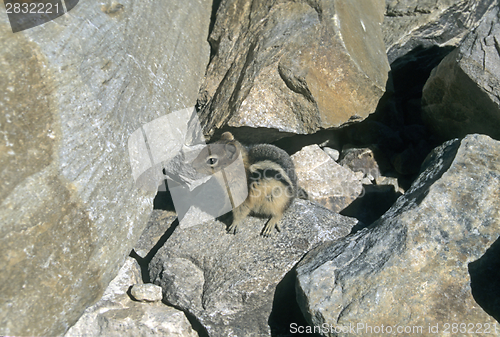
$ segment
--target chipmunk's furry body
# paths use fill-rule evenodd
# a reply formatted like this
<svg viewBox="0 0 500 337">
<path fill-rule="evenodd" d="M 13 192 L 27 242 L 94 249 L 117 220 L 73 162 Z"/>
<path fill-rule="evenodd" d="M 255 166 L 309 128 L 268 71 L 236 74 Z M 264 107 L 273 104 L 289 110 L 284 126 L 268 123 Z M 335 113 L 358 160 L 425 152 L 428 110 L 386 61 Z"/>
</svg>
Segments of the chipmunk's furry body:
<svg viewBox="0 0 500 337">
<path fill-rule="evenodd" d="M 279 221 L 298 193 L 297 180 L 293 163 L 290 157 L 284 150 L 269 144 L 260 144 L 246 148 L 237 141 L 231 133 L 225 132 L 219 141 L 206 147 L 193 162 L 193 166 L 200 172 L 208 174 L 221 170 L 236 160 L 240 153 L 244 164 L 248 189 L 248 195 L 244 202 L 233 210 L 233 221 L 228 230 L 229 233 L 236 233 L 238 227 L 245 218 L 251 213 L 271 217 L 262 232 L 263 236 L 269 236 L 275 227 L 280 232 Z"/>
</svg>

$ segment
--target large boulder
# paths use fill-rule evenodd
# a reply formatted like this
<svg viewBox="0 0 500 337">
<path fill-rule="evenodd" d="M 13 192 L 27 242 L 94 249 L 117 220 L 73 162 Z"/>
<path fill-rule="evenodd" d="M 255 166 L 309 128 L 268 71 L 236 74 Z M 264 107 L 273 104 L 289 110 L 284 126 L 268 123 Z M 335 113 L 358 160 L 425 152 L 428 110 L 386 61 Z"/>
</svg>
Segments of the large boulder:
<svg viewBox="0 0 500 337">
<path fill-rule="evenodd" d="M 335 242 L 323 244 L 304 257 L 297 267 L 297 297 L 302 310 L 310 325 L 319 326 L 326 323 L 329 332 L 336 330 L 341 335 L 354 335 L 373 332 L 379 334 L 412 334 L 426 335 L 448 331 L 465 336 L 473 324 L 479 324 L 483 331 L 488 325 L 493 333 L 496 321 L 480 308 L 474 299 L 471 290 L 470 263 L 480 258 L 499 235 L 498 229 L 500 224 L 498 193 L 500 186 L 500 143 L 484 135 L 470 135 L 461 141 L 451 140 L 435 150 L 424 165 L 422 173 L 407 192 L 399 198 L 392 208 L 370 227 Z"/>
<path fill-rule="evenodd" d="M 345 124 L 365 119 L 375 108 L 385 89 L 389 68 L 380 29 L 384 11 L 384 1 L 342 0 L 313 2 L 309 1 L 226 0 L 221 2 L 209 41 L 212 47 L 212 57 L 198 100 L 200 119 L 205 133 L 210 136 L 221 127 L 239 128 L 240 140 L 252 140 L 258 131 L 260 141 L 273 141 L 291 133 L 310 134 L 324 128 L 340 127 Z"/>
<path fill-rule="evenodd" d="M 311 249 L 323 242 L 340 238 L 348 234 L 353 226 L 357 224 L 357 220 L 339 215 L 309 201 L 296 200 L 285 214 L 282 220 L 281 232 L 275 232 L 272 237 L 267 238 L 259 235 L 267 220 L 249 216 L 244 222 L 236 235 L 226 234 L 226 223 L 214 220 L 203 223 L 181 224 L 177 228 L 155 255 L 149 265 L 149 274 L 152 282 L 161 286 L 164 291 L 164 301 L 194 316 L 206 330 L 209 336 L 271 336 L 271 329 L 280 330 L 279 317 L 290 318 L 294 301 L 293 280 L 287 283 L 286 276 L 300 259 Z"/>
<path fill-rule="evenodd" d="M 140 1 L 102 2 L 90 0 L 80 2 L 71 12 L 43 25 L 14 34 L 9 27 L 6 15 L 0 15 L 0 132 L 2 139 L 0 146 L 0 242 L 3 254 L 0 264 L 0 335 L 54 336 L 63 334 L 78 318 L 87 306 L 96 301 L 116 274 L 142 231 L 151 212 L 154 193 L 138 190 L 132 177 L 127 148 L 127 138 L 141 125 L 165 114 L 194 104 L 209 56 L 207 40 L 211 6 L 209 1 L 167 2 Z"/>
<path fill-rule="evenodd" d="M 447 56 L 432 72 L 430 77 L 424 86 L 422 100 L 423 118 L 439 136 L 445 139 L 456 137 L 461 137 L 474 132 L 487 134 L 496 139 L 500 139 L 500 98 L 498 94 L 500 90 L 500 10 L 497 6 L 486 15 L 478 27 L 473 31 L 469 33 L 459 47 Z"/>
<path fill-rule="evenodd" d="M 416 48 L 428 48 L 432 46 L 456 46 L 469 31 L 476 26 L 488 9 L 496 5 L 496 0 L 386 0 L 386 8 L 385 17 L 382 27 L 389 61 L 392 62 Z"/>
</svg>

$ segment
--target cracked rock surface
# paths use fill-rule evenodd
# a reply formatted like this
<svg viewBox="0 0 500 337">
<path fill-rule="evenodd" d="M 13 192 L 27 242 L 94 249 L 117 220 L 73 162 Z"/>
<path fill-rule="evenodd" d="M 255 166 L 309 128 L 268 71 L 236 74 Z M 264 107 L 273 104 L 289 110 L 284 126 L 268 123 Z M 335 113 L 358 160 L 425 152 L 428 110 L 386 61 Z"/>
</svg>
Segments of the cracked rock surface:
<svg viewBox="0 0 500 337">
<path fill-rule="evenodd" d="M 485 135 L 470 135 L 461 140 L 451 140 L 433 151 L 419 176 L 410 189 L 373 225 L 357 233 L 334 242 L 325 243 L 306 255 L 296 268 L 297 282 L 297 294 L 300 307 L 311 325 L 331 324 L 339 329 L 350 324 L 355 326 L 359 323 L 369 326 L 421 326 L 425 335 L 429 326 L 441 325 L 441 330 L 445 322 L 479 322 L 492 325 L 497 322 L 477 304 L 471 292 L 471 277 L 468 266 L 483 255 L 488 247 L 497 239 L 500 222 L 500 210 L 498 206 L 498 192 L 500 188 L 500 161 L 497 154 L 500 150 L 500 143 Z"/>
<path fill-rule="evenodd" d="M 500 55 L 500 10 L 497 5 L 483 17 L 478 27 L 467 35 L 459 47 L 442 60 L 440 64 L 434 69 L 424 87 L 422 100 L 423 118 L 432 128 L 439 135 L 444 139 L 449 139 L 455 137 L 463 137 L 467 134 L 476 132 L 487 134 L 496 139 L 500 139 L 500 132 L 498 126 L 500 122 Z"/>
<path fill-rule="evenodd" d="M 273 323 L 269 322 L 277 285 L 302 257 L 308 251 L 319 244 L 328 240 L 334 240 L 348 234 L 358 220 L 339 215 L 308 201 L 296 200 L 282 219 L 282 231 L 269 238 L 261 237 L 260 233 L 267 220 L 253 217 L 247 218 L 236 235 L 226 234 L 226 224 L 216 220 L 185 228 L 178 227 L 149 263 L 150 280 L 164 289 L 164 301 L 192 314 L 203 326 L 210 336 L 255 336 L 270 335 Z"/>
<path fill-rule="evenodd" d="M 276 140 L 290 134 L 310 134 L 324 128 L 338 127 L 349 122 L 362 120 L 375 110 L 377 102 L 384 92 L 389 69 L 380 27 L 383 18 L 384 0 L 368 1 L 359 0 L 343 1 L 274 1 L 260 0 L 249 2 L 245 0 L 229 0 L 221 2 L 213 29 L 209 38 L 213 55 L 197 101 L 200 108 L 200 120 L 206 134 L 210 136 L 223 126 L 243 128 L 240 133 L 240 140 L 252 139 L 257 131 L 261 140 L 267 142 Z"/>
</svg>

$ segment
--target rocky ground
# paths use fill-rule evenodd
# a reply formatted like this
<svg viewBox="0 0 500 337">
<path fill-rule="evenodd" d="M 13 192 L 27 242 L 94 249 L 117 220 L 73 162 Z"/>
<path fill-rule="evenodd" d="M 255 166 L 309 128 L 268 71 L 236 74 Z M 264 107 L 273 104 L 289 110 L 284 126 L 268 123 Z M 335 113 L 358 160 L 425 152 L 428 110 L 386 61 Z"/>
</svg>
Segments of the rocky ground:
<svg viewBox="0 0 500 337">
<path fill-rule="evenodd" d="M 17 35 L 0 34 L 0 45 L 10 46 L 0 54 L 1 91 L 0 106 L 6 108 L 0 128 L 11 145 L 0 151 L 0 162 L 5 163 L 0 193 L 1 242 L 6 246 L 0 279 L 0 335 L 129 336 L 345 336 L 368 333 L 405 335 L 498 333 L 500 314 L 499 270 L 500 176 L 500 8 L 493 0 L 301 1 L 229 0 L 225 1 L 176 3 L 166 8 L 148 1 L 98 4 L 90 0 L 80 4 L 69 15 Z M 137 128 L 167 113 L 195 104 L 205 139 L 214 141 L 227 130 L 244 143 L 272 143 L 286 150 L 294 161 L 300 186 L 306 190 L 310 200 L 296 199 L 281 220 L 282 230 L 267 238 L 259 235 L 268 219 L 248 216 L 237 235 L 226 234 L 230 213 L 205 222 L 193 217 L 179 222 L 170 191 L 144 192 L 135 186 L 127 161 L 127 139 Z M 20 56 L 30 61 L 12 66 Z M 11 162 L 8 150 L 20 155 Z M 37 123 L 26 124 L 25 119 L 36 117 Z M 27 107 L 26 94 L 36 103 Z"/>
</svg>

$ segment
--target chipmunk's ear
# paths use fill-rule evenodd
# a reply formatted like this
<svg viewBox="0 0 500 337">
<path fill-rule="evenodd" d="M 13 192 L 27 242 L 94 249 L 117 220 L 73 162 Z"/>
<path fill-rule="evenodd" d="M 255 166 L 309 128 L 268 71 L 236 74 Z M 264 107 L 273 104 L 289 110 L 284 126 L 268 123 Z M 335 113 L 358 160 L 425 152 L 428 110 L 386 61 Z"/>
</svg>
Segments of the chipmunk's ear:
<svg viewBox="0 0 500 337">
<path fill-rule="evenodd" d="M 221 140 L 230 141 L 234 140 L 234 137 L 231 132 L 224 132 L 221 136 Z"/>
<path fill-rule="evenodd" d="M 227 158 L 231 160 L 235 160 L 238 157 L 239 153 L 237 146 L 233 143 L 231 142 L 224 145 L 225 151 L 227 155 Z"/>
<path fill-rule="evenodd" d="M 235 144 L 235 139 L 231 132 L 224 132 L 221 136 L 221 140 L 228 143 L 225 143 L 224 147 L 226 154 L 227 158 L 233 161 L 234 160 L 238 157 L 239 153 L 237 146 Z"/>
</svg>

